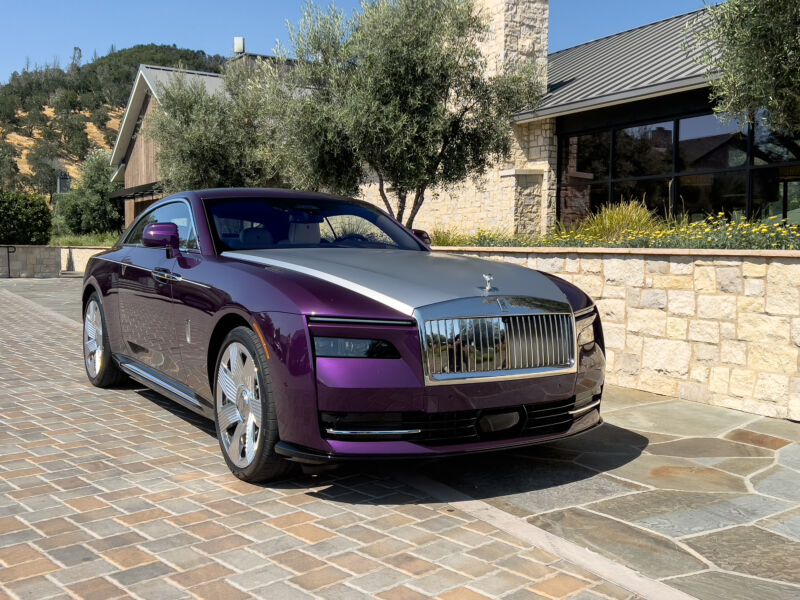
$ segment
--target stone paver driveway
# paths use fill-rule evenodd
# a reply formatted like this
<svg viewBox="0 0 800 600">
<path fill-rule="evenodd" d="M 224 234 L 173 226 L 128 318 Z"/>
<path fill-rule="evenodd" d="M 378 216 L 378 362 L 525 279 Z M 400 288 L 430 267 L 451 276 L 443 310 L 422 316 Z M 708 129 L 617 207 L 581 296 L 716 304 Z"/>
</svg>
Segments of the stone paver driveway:
<svg viewBox="0 0 800 600">
<path fill-rule="evenodd" d="M 80 326 L 76 321 L 0 288 L 0 590 L 0 598 L 221 598 L 370 598 L 395 599 L 432 597 L 462 599 L 506 596 L 513 598 L 630 598 L 634 594 L 400 481 L 393 470 L 346 470 L 314 476 L 305 476 L 266 487 L 244 484 L 227 472 L 211 424 L 152 392 L 133 387 L 102 391 L 87 384 L 80 354 Z M 28 285 L 39 296 L 42 283 Z"/>
<path fill-rule="evenodd" d="M 154 393 L 135 387 L 101 391 L 87 384 L 81 363 L 78 295 L 80 280 L 0 281 L 0 597 L 159 598 L 425 598 L 659 598 L 800 599 L 800 425 L 621 389 L 608 389 L 604 403 L 605 427 L 585 436 L 520 451 L 432 463 L 352 467 L 262 487 L 242 483 L 229 475 L 219 454 L 213 426 Z"/>
</svg>

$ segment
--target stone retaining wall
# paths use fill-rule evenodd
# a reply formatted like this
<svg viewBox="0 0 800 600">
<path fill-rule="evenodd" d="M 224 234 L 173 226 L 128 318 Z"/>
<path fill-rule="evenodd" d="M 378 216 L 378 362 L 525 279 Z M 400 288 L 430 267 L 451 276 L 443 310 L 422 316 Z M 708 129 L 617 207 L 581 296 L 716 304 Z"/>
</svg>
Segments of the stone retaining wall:
<svg viewBox="0 0 800 600">
<path fill-rule="evenodd" d="M 8 253 L 5 246 L 0 246 L 0 278 L 11 277 L 58 277 L 61 270 L 61 249 L 57 247 L 21 245 L 11 246 L 16 251 Z"/>
<path fill-rule="evenodd" d="M 629 249 L 477 248 L 436 248 L 436 250 L 511 262 L 552 273 L 576 284 L 594 298 L 602 315 L 608 357 L 607 379 L 610 383 L 768 416 L 800 420 L 800 252 Z"/>
<path fill-rule="evenodd" d="M 92 256 L 109 248 L 106 247 L 61 247 L 60 263 L 62 271 L 84 272 L 89 259 Z"/>
</svg>

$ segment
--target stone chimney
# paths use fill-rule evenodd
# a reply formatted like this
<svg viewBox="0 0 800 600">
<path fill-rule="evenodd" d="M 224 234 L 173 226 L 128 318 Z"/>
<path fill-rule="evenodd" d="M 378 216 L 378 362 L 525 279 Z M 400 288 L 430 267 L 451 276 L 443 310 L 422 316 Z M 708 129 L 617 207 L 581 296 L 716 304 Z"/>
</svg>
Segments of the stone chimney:
<svg viewBox="0 0 800 600">
<path fill-rule="evenodd" d="M 490 34 L 484 46 L 484 52 L 488 60 L 488 74 L 491 75 L 499 71 L 505 63 L 512 64 L 520 60 L 533 58 L 542 66 L 543 76 L 546 72 L 548 40 L 549 0 L 477 0 L 477 5 L 489 20 Z"/>
</svg>

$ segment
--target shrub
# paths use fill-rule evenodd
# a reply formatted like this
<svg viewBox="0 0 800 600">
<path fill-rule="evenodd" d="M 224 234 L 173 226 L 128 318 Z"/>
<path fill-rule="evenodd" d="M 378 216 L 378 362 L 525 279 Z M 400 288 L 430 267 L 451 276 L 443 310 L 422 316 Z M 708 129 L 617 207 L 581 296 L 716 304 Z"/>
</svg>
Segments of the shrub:
<svg viewBox="0 0 800 600">
<path fill-rule="evenodd" d="M 20 192 L 0 191 L 0 244 L 27 244 L 42 245 L 48 243 L 51 231 L 52 215 L 46 200 L 42 196 L 25 194 Z"/>
<path fill-rule="evenodd" d="M 592 214 L 570 230 L 559 225 L 556 231 L 561 234 L 569 234 L 611 243 L 618 241 L 632 232 L 645 232 L 663 229 L 666 223 L 649 210 L 644 204 L 637 202 L 620 202 L 620 203 L 603 206 L 599 213 Z"/>
<path fill-rule="evenodd" d="M 110 164 L 110 154 L 107 150 L 95 149 L 87 157 L 81 168 L 79 180 L 74 189 L 59 198 L 56 205 L 56 215 L 59 222 L 63 220 L 70 232 L 76 234 L 97 233 L 120 230 L 123 223 L 123 213 L 120 200 L 112 200 L 111 195 L 121 184 L 110 182 L 113 170 Z"/>
</svg>

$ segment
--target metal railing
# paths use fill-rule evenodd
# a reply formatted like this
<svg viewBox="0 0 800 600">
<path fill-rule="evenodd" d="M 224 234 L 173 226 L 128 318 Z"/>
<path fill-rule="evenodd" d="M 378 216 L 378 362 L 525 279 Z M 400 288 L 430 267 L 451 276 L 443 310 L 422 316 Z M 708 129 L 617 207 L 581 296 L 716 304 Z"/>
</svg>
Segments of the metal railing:
<svg viewBox="0 0 800 600">
<path fill-rule="evenodd" d="M 0 245 L 0 247 L 5 248 L 6 253 L 7 271 L 7 278 L 12 278 L 10 255 L 16 252 L 16 247 L 12 245 Z"/>
</svg>

